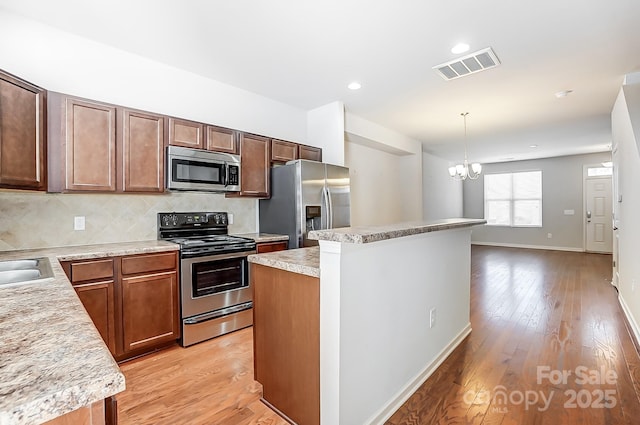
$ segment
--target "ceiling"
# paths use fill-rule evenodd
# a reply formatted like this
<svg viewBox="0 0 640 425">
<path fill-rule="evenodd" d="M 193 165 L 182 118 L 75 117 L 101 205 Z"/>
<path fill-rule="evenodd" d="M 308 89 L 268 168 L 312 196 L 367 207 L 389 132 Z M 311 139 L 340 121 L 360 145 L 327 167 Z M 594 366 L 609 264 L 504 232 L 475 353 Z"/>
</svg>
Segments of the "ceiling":
<svg viewBox="0 0 640 425">
<path fill-rule="evenodd" d="M 449 1 L 407 0 L 400 2 L 376 0 L 233 0 L 200 0 L 182 1 L 156 0 L 120 0 L 98 1 L 74 0 L 0 0 L 0 7 L 58 28 L 308 110 L 341 99 L 347 111 L 423 142 L 424 150 L 452 160 L 461 158 L 465 133 L 460 112 L 470 112 L 467 119 L 469 160 L 487 162 L 603 151 L 610 143 L 610 113 L 625 74 L 640 71 L 640 0 L 587 1 L 583 0 L 543 0 L 524 2 L 509 0 L 467 0 Z M 495 68 L 455 80 L 445 82 L 431 67 L 463 55 L 453 55 L 449 49 L 462 40 L 471 46 L 470 52 L 491 46 L 503 64 Z M 354 79 L 362 83 L 362 89 L 353 92 L 346 87 Z M 553 94 L 563 90 L 574 90 L 568 97 L 558 99 Z"/>
</svg>

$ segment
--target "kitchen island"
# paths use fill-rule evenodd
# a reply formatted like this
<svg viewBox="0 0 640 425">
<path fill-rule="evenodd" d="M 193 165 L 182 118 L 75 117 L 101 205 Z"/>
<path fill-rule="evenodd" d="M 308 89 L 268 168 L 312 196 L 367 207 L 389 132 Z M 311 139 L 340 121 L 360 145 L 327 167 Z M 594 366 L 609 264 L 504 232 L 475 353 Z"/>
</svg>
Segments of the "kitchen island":
<svg viewBox="0 0 640 425">
<path fill-rule="evenodd" d="M 449 219 L 432 222 L 403 223 L 389 226 L 333 229 L 309 232 L 309 238 L 319 240 L 319 247 L 250 256 L 254 289 L 254 316 L 256 380 L 263 384 L 263 400 L 294 422 L 305 424 L 382 424 L 428 377 L 471 331 L 469 318 L 470 300 L 470 238 L 472 226 L 484 224 L 485 220 Z M 284 341 L 294 342 L 283 351 L 274 350 L 263 337 L 275 332 Z M 275 307 L 287 314 L 276 314 L 275 320 L 266 311 Z M 282 400 L 296 396 L 296 403 L 288 404 Z"/>
<path fill-rule="evenodd" d="M 54 276 L 45 280 L 0 288 L 0 425 L 40 424 L 50 420 L 55 424 L 104 424 L 104 400 L 126 389 L 124 377 L 82 304 L 59 262 L 147 253 L 174 252 L 179 248 L 175 244 L 159 241 L 125 243 L 0 252 L 0 261 L 47 257 Z"/>
</svg>

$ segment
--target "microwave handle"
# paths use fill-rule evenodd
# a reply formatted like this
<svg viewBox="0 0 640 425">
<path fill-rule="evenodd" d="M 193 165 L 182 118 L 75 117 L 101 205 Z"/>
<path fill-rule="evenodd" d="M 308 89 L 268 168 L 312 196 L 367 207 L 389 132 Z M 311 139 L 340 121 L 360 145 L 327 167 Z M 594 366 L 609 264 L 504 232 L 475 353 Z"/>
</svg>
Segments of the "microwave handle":
<svg viewBox="0 0 640 425">
<path fill-rule="evenodd" d="M 222 174 L 221 179 L 221 180 L 224 185 L 224 186 L 228 186 L 228 182 L 227 177 L 229 175 L 228 170 L 228 164 L 225 163 L 221 169 Z"/>
</svg>

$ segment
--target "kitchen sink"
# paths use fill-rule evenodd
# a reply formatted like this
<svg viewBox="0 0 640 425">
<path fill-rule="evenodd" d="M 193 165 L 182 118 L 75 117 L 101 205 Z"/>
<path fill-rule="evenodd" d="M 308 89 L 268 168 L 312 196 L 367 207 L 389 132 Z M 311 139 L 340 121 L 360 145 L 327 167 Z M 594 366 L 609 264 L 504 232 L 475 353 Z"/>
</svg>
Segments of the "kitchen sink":
<svg viewBox="0 0 640 425">
<path fill-rule="evenodd" d="M 11 286 L 45 280 L 53 277 L 53 272 L 48 258 L 38 258 L 34 259 L 0 261 L 0 287 L 7 286 Z"/>
</svg>

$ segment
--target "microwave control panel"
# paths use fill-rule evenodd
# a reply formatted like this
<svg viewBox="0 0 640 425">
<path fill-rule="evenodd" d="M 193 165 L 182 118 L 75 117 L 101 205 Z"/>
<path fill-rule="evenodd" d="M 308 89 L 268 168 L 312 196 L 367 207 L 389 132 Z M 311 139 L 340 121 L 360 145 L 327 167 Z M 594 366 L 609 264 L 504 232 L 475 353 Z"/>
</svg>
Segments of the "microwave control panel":
<svg viewBox="0 0 640 425">
<path fill-rule="evenodd" d="M 228 178 L 227 185 L 238 185 L 239 183 L 239 167 L 235 165 L 229 165 L 228 168 Z"/>
</svg>

